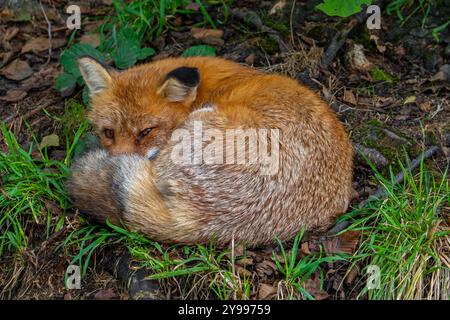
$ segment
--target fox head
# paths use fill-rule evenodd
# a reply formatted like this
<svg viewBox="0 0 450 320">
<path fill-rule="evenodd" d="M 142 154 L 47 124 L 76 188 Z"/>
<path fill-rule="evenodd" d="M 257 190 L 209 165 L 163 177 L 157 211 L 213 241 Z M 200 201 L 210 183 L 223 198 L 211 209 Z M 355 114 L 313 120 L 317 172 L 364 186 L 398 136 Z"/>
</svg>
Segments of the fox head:
<svg viewBox="0 0 450 320">
<path fill-rule="evenodd" d="M 185 118 L 190 112 L 197 95 L 200 78 L 199 72 L 197 68 L 171 66 L 170 63 L 163 66 L 155 64 L 149 64 L 136 67 L 123 71 L 119 71 L 107 68 L 89 56 L 76 59 L 82 76 L 89 89 L 91 101 L 91 109 L 87 115 L 98 132 L 101 143 L 111 154 L 136 153 L 152 158 L 158 153 L 160 147 L 166 143 L 172 132 Z"/>
</svg>

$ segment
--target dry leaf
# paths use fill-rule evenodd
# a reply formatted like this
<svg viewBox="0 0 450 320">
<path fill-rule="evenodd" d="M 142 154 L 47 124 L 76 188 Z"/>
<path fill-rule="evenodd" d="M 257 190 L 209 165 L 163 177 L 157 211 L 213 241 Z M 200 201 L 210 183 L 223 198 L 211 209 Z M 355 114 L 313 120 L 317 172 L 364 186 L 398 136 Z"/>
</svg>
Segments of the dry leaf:
<svg viewBox="0 0 450 320">
<path fill-rule="evenodd" d="M 110 289 L 101 290 L 96 293 L 94 297 L 95 300 L 111 300 L 117 296 L 112 288 L 108 288 Z"/>
<path fill-rule="evenodd" d="M 366 72 L 370 70 L 373 66 L 373 65 L 367 58 L 364 52 L 364 48 L 362 45 L 354 43 L 350 41 L 349 42 L 349 50 L 347 53 L 347 57 L 350 64 L 352 68 L 357 70 L 359 71 Z"/>
<path fill-rule="evenodd" d="M 8 41 L 12 40 L 18 33 L 19 32 L 19 28 L 17 27 L 12 27 L 7 29 L 4 36 L 3 35 L 3 40 Z"/>
<path fill-rule="evenodd" d="M 58 147 L 59 145 L 59 138 L 57 134 L 49 134 L 51 135 L 44 136 L 42 139 L 41 143 L 39 144 L 39 148 L 41 149 L 45 147 Z"/>
<path fill-rule="evenodd" d="M 356 105 L 357 103 L 357 101 L 352 91 L 350 90 L 344 90 L 344 92 L 343 101 L 350 104 Z"/>
<path fill-rule="evenodd" d="M 350 254 L 354 253 L 359 242 L 360 232 L 356 231 L 348 231 L 344 233 L 332 238 L 331 240 L 326 240 L 322 242 L 325 252 L 328 254 L 345 253 Z"/>
<path fill-rule="evenodd" d="M 413 96 L 408 96 L 404 101 L 403 103 L 404 105 L 416 102 L 416 96 L 412 95 Z"/>
<path fill-rule="evenodd" d="M 429 112 L 431 110 L 432 106 L 430 102 L 428 101 L 424 101 L 426 102 L 419 103 L 419 107 L 421 111 L 425 112 Z"/>
<path fill-rule="evenodd" d="M 46 50 L 48 50 L 49 46 L 49 43 L 48 38 L 42 37 L 36 37 L 38 38 L 33 38 L 28 41 L 24 46 L 21 51 L 22 54 L 27 52 L 31 52 L 36 53 Z M 66 40 L 61 38 L 53 38 L 51 42 L 53 50 L 54 49 L 64 46 L 66 44 Z"/>
<path fill-rule="evenodd" d="M 270 15 L 274 15 L 282 12 L 286 5 L 286 0 L 281 0 L 274 4 L 274 6 L 270 9 L 269 14 Z"/>
<path fill-rule="evenodd" d="M 240 276 L 248 278 L 252 275 L 252 273 L 243 267 L 242 267 L 238 265 L 236 265 L 236 271 Z"/>
<path fill-rule="evenodd" d="M 17 59 L 12 62 L 0 70 L 0 74 L 9 79 L 19 81 L 24 79 L 30 76 L 33 72 L 33 71 L 30 67 L 27 62 L 22 60 Z"/>
<path fill-rule="evenodd" d="M 323 300 L 328 298 L 329 294 L 326 292 L 320 289 L 320 284 L 318 280 L 307 279 L 304 283 L 304 287 L 306 291 L 312 295 L 317 300 Z"/>
<path fill-rule="evenodd" d="M 348 285 L 351 285 L 354 281 L 359 273 L 357 268 L 355 267 L 353 267 L 349 272 L 347 275 L 345 280 Z"/>
<path fill-rule="evenodd" d="M 261 283 L 258 292 L 258 299 L 263 300 L 271 299 L 272 298 L 276 295 L 277 291 L 277 287 L 276 289 L 273 285 L 270 285 L 265 283 Z"/>
<path fill-rule="evenodd" d="M 27 92 L 24 91 L 19 89 L 11 89 L 13 90 L 8 90 L 5 96 L 1 97 L 0 98 L 2 100 L 10 102 L 16 102 L 21 100 L 27 96 Z"/>
<path fill-rule="evenodd" d="M 4 52 L 2 56 L 2 66 L 8 64 L 12 59 L 14 55 L 14 52 L 12 51 L 7 51 L 9 52 Z"/>
<path fill-rule="evenodd" d="M 80 43 L 84 43 L 89 44 L 93 47 L 96 48 L 100 45 L 101 41 L 100 40 L 100 35 L 97 33 L 93 33 L 95 34 L 84 34 L 80 39 Z"/>
<path fill-rule="evenodd" d="M 380 44 L 379 41 L 379 37 L 375 35 L 370 35 L 370 40 L 373 40 L 375 43 L 377 48 L 380 53 L 384 53 L 386 50 L 386 46 Z"/>
<path fill-rule="evenodd" d="M 202 28 L 195 28 L 195 27 L 191 29 L 191 33 L 194 38 L 202 40 L 205 43 L 213 45 L 217 45 L 220 46 L 224 44 L 224 41 L 225 40 L 221 39 L 223 35 L 223 30 L 210 29 Z"/>
</svg>

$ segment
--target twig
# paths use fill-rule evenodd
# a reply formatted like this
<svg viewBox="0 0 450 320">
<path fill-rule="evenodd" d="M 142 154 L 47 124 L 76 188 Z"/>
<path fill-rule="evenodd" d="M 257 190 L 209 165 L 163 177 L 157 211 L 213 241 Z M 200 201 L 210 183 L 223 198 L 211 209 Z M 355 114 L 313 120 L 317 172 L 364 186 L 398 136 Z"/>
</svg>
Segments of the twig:
<svg viewBox="0 0 450 320">
<path fill-rule="evenodd" d="M 410 171 L 414 171 L 420 164 L 424 160 L 432 156 L 439 150 L 439 146 L 432 146 L 427 149 L 420 155 L 412 161 L 406 169 Z M 385 189 L 383 186 L 379 186 L 375 192 L 366 199 L 362 201 L 358 204 L 358 208 L 361 208 L 371 201 L 385 197 L 387 194 Z M 346 228 L 350 225 L 350 221 L 341 221 L 328 231 L 327 236 L 335 235 L 340 232 Z M 402 171 L 395 176 L 395 180 L 393 182 L 394 185 L 401 183 L 404 179 L 404 172 Z"/>
<path fill-rule="evenodd" d="M 344 28 L 335 34 L 326 50 L 323 58 L 321 62 L 322 68 L 327 69 L 345 42 L 349 34 L 355 27 L 361 23 L 365 22 L 367 18 L 367 14 L 365 9 L 355 15 Z M 372 4 L 378 5 L 382 9 L 386 0 L 377 0 Z"/>
<path fill-rule="evenodd" d="M 321 62 L 321 68 L 327 69 L 345 42 L 349 34 L 359 23 L 358 19 L 353 18 L 343 29 L 335 34 L 326 50 Z"/>
<path fill-rule="evenodd" d="M 46 64 L 47 64 L 50 62 L 52 53 L 52 28 L 51 23 L 48 18 L 45 11 L 41 1 L 39 2 L 41 10 L 47 23 L 48 43 L 49 48 L 48 49 L 48 56 Z"/>
<path fill-rule="evenodd" d="M 261 19 L 256 12 L 249 10 L 245 10 L 236 8 L 231 10 L 232 16 L 233 16 L 242 21 L 250 24 L 260 31 L 268 34 L 269 37 L 274 40 L 278 43 L 280 52 L 287 52 L 290 50 L 288 46 L 282 39 L 279 33 L 263 24 Z"/>
</svg>

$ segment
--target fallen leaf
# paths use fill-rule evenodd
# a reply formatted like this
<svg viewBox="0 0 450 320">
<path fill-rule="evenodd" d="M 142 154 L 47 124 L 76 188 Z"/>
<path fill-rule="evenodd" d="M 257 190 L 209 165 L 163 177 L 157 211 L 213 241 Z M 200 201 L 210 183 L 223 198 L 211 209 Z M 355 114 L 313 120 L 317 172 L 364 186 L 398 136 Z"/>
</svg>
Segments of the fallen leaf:
<svg viewBox="0 0 450 320">
<path fill-rule="evenodd" d="M 395 47 L 394 51 L 396 55 L 403 56 L 406 54 L 406 51 L 404 47 L 400 46 L 396 47 Z"/>
<path fill-rule="evenodd" d="M 308 242 L 304 242 L 301 244 L 300 251 L 306 255 L 307 255 L 311 254 L 311 250 L 309 248 L 309 244 Z"/>
<path fill-rule="evenodd" d="M 33 70 L 30 67 L 27 62 L 22 60 L 16 59 L 0 70 L 0 74 L 9 79 L 19 81 L 24 79 L 28 77 L 32 74 L 33 74 Z"/>
<path fill-rule="evenodd" d="M 380 53 L 384 53 L 386 50 L 386 46 L 380 44 L 379 41 L 379 37 L 375 35 L 370 35 L 370 40 L 373 40 L 374 41 L 377 48 Z"/>
<path fill-rule="evenodd" d="M 264 283 L 261 283 L 258 292 L 258 299 L 263 300 L 267 300 L 274 297 L 275 296 L 277 292 L 277 288 L 276 288 L 272 285 Z"/>
<path fill-rule="evenodd" d="M 348 273 L 345 280 L 348 285 L 351 285 L 354 281 L 359 273 L 357 267 L 353 267 Z"/>
<path fill-rule="evenodd" d="M 348 231 L 344 233 L 332 238 L 333 239 L 323 241 L 324 251 L 328 254 L 345 253 L 350 254 L 354 253 L 359 242 L 360 232 L 356 231 Z"/>
<path fill-rule="evenodd" d="M 93 47 L 96 48 L 100 45 L 101 41 L 100 40 L 100 36 L 98 33 L 94 33 L 92 34 L 84 34 L 80 39 L 80 43 L 84 43 L 89 44 Z"/>
<path fill-rule="evenodd" d="M 194 2 L 191 3 L 185 6 L 185 8 L 186 10 L 199 11 L 200 7 L 199 4 L 198 4 Z"/>
<path fill-rule="evenodd" d="M 254 264 L 254 260 L 251 258 L 242 258 L 244 259 L 240 259 L 235 262 L 235 264 L 243 267 L 247 266 L 252 265 Z"/>
<path fill-rule="evenodd" d="M 251 53 L 253 54 L 251 54 L 245 59 L 245 63 L 249 65 L 253 65 L 255 61 L 256 56 L 254 55 L 256 54 Z"/>
<path fill-rule="evenodd" d="M 117 296 L 112 288 L 108 288 L 110 289 L 101 290 L 97 292 L 94 296 L 94 299 L 97 300 L 111 300 Z"/>
<path fill-rule="evenodd" d="M 425 102 L 419 103 L 419 107 L 421 111 L 426 112 L 430 111 L 432 107 L 431 102 L 427 101 L 423 101 Z"/>
<path fill-rule="evenodd" d="M 357 101 L 352 91 L 350 90 L 344 90 L 344 94 L 343 99 L 344 102 L 349 103 L 355 105 L 357 104 Z"/>
<path fill-rule="evenodd" d="M 47 147 L 58 147 L 59 145 L 59 138 L 57 134 L 49 134 L 51 135 L 44 136 L 42 139 L 41 143 L 39 144 L 39 148 L 41 149 Z"/>
<path fill-rule="evenodd" d="M 3 35 L 3 40 L 8 41 L 12 40 L 18 33 L 19 32 L 19 28 L 17 27 L 12 27 L 7 29 L 4 36 Z"/>
<path fill-rule="evenodd" d="M 207 44 L 216 45 L 220 46 L 224 44 L 224 40 L 222 39 L 221 39 L 223 35 L 223 30 L 213 29 L 199 28 L 195 28 L 195 27 L 191 29 L 191 33 L 194 38 L 202 40 L 203 42 Z"/>
<path fill-rule="evenodd" d="M 367 72 L 371 69 L 372 69 L 373 65 L 367 58 L 364 52 L 364 48 L 362 45 L 354 43 L 350 41 L 349 42 L 349 49 L 347 52 L 347 58 L 352 68 L 358 70 L 358 71 Z"/>
<path fill-rule="evenodd" d="M 5 101 L 12 102 L 16 102 L 21 100 L 27 96 L 27 92 L 24 91 L 19 89 L 13 89 L 7 91 L 5 96 L 0 97 L 0 99 Z"/>
<path fill-rule="evenodd" d="M 328 298 L 329 294 L 326 292 L 320 289 L 320 284 L 318 280 L 307 279 L 304 283 L 303 286 L 307 292 L 313 296 L 317 300 L 323 300 Z"/>
<path fill-rule="evenodd" d="M 277 268 L 276 264 L 271 261 L 267 260 L 263 260 L 262 262 L 257 264 L 256 267 L 256 271 L 259 277 L 263 278 L 266 277 L 270 277 L 276 273 Z"/>
<path fill-rule="evenodd" d="M 37 53 L 46 50 L 48 50 L 49 46 L 49 43 L 48 38 L 44 37 L 36 37 L 38 38 L 33 38 L 28 41 L 24 46 L 21 51 L 22 55 L 24 53 L 30 52 Z M 51 43 L 53 49 L 55 49 L 63 46 L 66 44 L 66 40 L 62 38 L 52 38 Z"/>
<path fill-rule="evenodd" d="M 404 105 L 416 102 L 416 96 L 412 95 L 413 96 L 408 96 L 404 101 L 403 103 Z"/>
<path fill-rule="evenodd" d="M 194 38 L 199 39 L 205 38 L 208 37 L 222 37 L 223 35 L 223 31 L 221 30 L 215 29 L 199 28 L 195 28 L 195 27 L 191 29 L 191 32 Z"/>
<path fill-rule="evenodd" d="M 281 0 L 279 1 L 273 5 L 269 12 L 269 15 L 274 15 L 282 12 L 286 5 L 286 0 Z"/>
<path fill-rule="evenodd" d="M 253 274 L 248 270 L 243 267 L 236 265 L 236 271 L 240 276 L 248 278 Z"/>
<path fill-rule="evenodd" d="M 12 51 L 7 51 L 9 52 L 4 52 L 2 56 L 2 66 L 7 65 L 12 59 L 14 55 L 14 52 Z"/>
</svg>

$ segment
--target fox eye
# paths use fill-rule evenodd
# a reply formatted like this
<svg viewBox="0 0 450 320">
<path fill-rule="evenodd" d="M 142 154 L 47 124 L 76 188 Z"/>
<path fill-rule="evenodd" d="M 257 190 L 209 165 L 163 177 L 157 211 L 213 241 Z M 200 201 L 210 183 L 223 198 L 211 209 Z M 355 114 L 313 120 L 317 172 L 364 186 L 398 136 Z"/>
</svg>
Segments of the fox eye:
<svg viewBox="0 0 450 320">
<path fill-rule="evenodd" d="M 109 139 L 113 139 L 114 137 L 114 131 L 111 129 L 104 129 L 103 134 L 104 132 L 105 137 Z"/>
<path fill-rule="evenodd" d="M 151 133 L 154 128 L 152 127 L 148 127 L 150 128 L 147 128 L 143 130 L 139 133 L 139 139 L 141 139 L 147 135 Z"/>
</svg>

